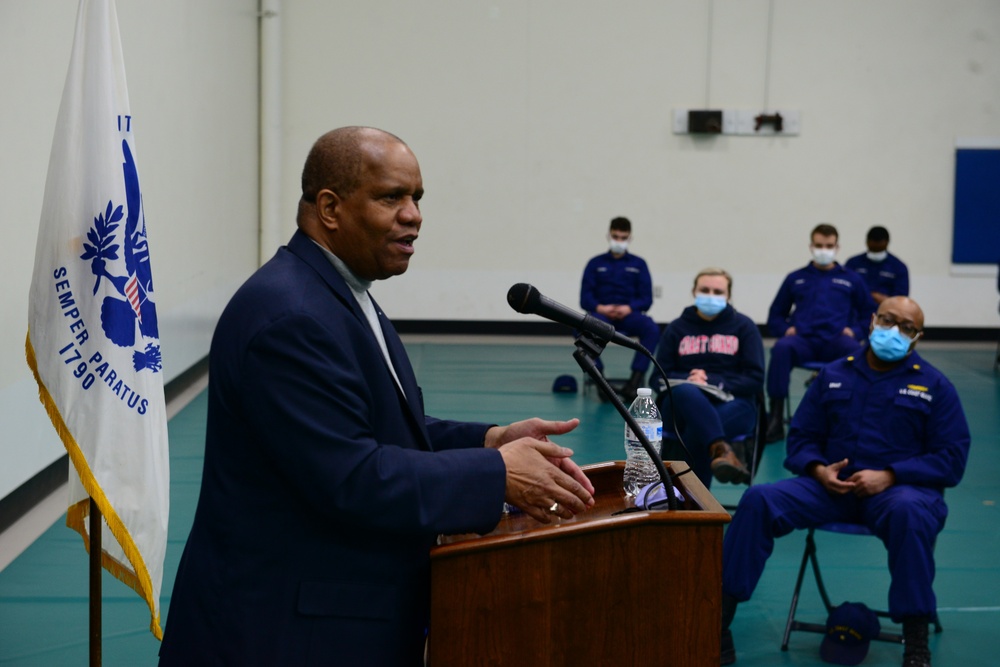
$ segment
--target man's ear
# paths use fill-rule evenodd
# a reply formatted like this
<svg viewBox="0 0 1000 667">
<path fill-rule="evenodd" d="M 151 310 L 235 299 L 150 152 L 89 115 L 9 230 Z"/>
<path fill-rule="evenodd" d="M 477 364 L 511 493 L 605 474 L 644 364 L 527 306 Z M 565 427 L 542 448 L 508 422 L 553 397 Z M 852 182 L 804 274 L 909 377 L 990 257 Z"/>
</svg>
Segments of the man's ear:
<svg viewBox="0 0 1000 667">
<path fill-rule="evenodd" d="M 328 189 L 324 189 L 319 191 L 316 196 L 316 207 L 317 217 L 322 226 L 329 230 L 336 230 L 339 225 L 339 220 L 340 208 L 342 201 L 336 193 Z"/>
</svg>

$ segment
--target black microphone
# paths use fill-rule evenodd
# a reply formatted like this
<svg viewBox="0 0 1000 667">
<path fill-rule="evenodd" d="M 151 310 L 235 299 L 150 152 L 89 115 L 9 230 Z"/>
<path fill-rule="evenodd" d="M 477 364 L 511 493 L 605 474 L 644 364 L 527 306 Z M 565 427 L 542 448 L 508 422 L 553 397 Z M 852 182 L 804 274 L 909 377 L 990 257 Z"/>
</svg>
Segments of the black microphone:
<svg viewBox="0 0 1000 667">
<path fill-rule="evenodd" d="M 542 295 L 533 285 L 518 282 L 510 288 L 507 295 L 507 301 L 515 311 L 525 314 L 536 314 L 548 319 L 590 334 L 605 342 L 611 342 L 650 355 L 642 345 L 631 338 L 617 332 L 614 326 L 589 314 L 582 314 Z"/>
</svg>

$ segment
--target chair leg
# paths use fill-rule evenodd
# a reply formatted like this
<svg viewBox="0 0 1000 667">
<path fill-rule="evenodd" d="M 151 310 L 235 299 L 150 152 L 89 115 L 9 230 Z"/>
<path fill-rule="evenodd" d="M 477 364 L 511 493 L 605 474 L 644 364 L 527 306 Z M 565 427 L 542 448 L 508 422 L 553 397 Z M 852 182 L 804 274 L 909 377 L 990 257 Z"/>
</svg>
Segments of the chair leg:
<svg viewBox="0 0 1000 667">
<path fill-rule="evenodd" d="M 748 486 L 752 486 L 754 483 L 758 467 L 759 456 L 758 447 L 759 445 L 756 437 L 753 437 L 748 440 L 749 447 L 745 449 L 745 456 L 750 465 L 750 478 Z"/>
<path fill-rule="evenodd" d="M 810 529 L 807 538 L 809 550 L 810 561 L 819 593 L 823 602 L 828 615 L 831 613 L 834 607 L 831 602 L 823 581 L 819 567 L 816 553 L 817 552 L 814 535 L 814 529 Z"/>
<path fill-rule="evenodd" d="M 787 620 L 783 636 L 781 647 L 781 651 L 787 651 L 789 642 L 790 634 L 797 623 L 795 620 L 795 614 L 807 564 L 811 558 L 815 558 L 815 543 L 813 537 L 813 529 L 810 528 L 807 534 L 805 548 L 797 577 Z"/>
</svg>

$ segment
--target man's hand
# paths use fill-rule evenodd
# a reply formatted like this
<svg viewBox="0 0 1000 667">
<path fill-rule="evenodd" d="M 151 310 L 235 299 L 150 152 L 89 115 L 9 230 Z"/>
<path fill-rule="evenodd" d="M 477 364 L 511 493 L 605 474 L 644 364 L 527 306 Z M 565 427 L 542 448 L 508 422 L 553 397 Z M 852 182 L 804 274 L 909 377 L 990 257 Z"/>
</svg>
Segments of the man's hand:
<svg viewBox="0 0 1000 667">
<path fill-rule="evenodd" d="M 796 335 L 797 331 L 795 327 L 791 326 L 786 329 L 784 336 L 792 336 Z"/>
<path fill-rule="evenodd" d="M 822 464 L 815 464 L 811 471 L 811 475 L 829 492 L 838 495 L 843 495 L 855 489 L 856 483 L 850 479 L 845 481 L 838 479 L 839 472 L 849 463 L 847 458 L 827 466 Z"/>
<path fill-rule="evenodd" d="M 548 435 L 562 435 L 575 429 L 579 424 L 579 419 L 574 419 L 563 421 L 555 421 L 532 418 L 503 426 L 494 426 L 487 431 L 484 444 L 486 447 L 499 448 L 507 444 L 524 438 L 548 442 Z M 594 491 L 593 485 L 576 463 L 570 458 L 572 451 L 564 448 L 556 448 L 570 453 L 549 457 L 549 461 L 563 472 L 571 477 L 592 495 Z M 551 501 L 544 509 L 551 506 Z"/>
<path fill-rule="evenodd" d="M 487 431 L 484 443 L 485 447 L 498 448 L 505 444 L 521 438 L 527 437 L 547 441 L 549 435 L 561 435 L 572 431 L 579 423 L 579 419 L 573 419 L 565 421 L 557 421 L 543 420 L 539 418 L 526 419 L 506 426 L 494 426 Z"/>
<path fill-rule="evenodd" d="M 601 304 L 596 307 L 596 312 L 606 317 L 611 320 L 619 320 L 623 319 L 633 311 L 630 306 L 626 304 Z"/>
<path fill-rule="evenodd" d="M 621 304 L 616 306 L 615 315 L 615 319 L 623 319 L 632 313 L 632 308 L 627 304 Z"/>
<path fill-rule="evenodd" d="M 849 327 L 845 327 L 843 330 L 843 335 L 853 338 L 855 337 L 855 334 L 853 330 Z"/>
<path fill-rule="evenodd" d="M 862 470 L 854 473 L 847 481 L 854 483 L 855 486 L 853 491 L 856 496 L 862 498 L 876 495 L 884 491 L 895 484 L 895 476 L 893 471 L 889 470 Z"/>
<path fill-rule="evenodd" d="M 599 304 L 596 308 L 596 312 L 610 319 L 615 319 L 614 314 L 616 306 L 612 304 Z"/>
<path fill-rule="evenodd" d="M 879 292 L 872 291 L 871 295 L 876 304 L 881 304 L 885 299 L 889 298 L 889 295 Z"/>
<path fill-rule="evenodd" d="M 507 469 L 505 500 L 542 523 L 549 523 L 553 516 L 568 519 L 594 505 L 593 486 L 576 464 L 571 461 L 572 450 L 561 447 L 551 442 L 525 437 L 506 444 L 498 448 Z"/>
</svg>

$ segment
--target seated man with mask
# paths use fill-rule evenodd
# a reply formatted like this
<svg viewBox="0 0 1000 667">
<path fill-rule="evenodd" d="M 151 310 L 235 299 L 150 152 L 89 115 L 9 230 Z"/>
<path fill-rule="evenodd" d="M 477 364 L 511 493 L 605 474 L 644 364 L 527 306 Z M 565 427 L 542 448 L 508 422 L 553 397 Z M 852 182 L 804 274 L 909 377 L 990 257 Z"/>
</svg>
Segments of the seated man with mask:
<svg viewBox="0 0 1000 667">
<path fill-rule="evenodd" d="M 793 367 L 812 361 L 828 362 L 851 353 L 858 349 L 865 330 L 866 320 L 875 309 L 862 277 L 834 261 L 839 248 L 837 228 L 828 224 L 821 224 L 812 229 L 810 249 L 813 259 L 808 265 L 789 274 L 782 284 L 770 308 L 767 324 L 771 334 L 777 338 L 772 350 L 767 373 L 767 391 L 770 401 L 770 414 L 766 438 L 769 443 L 784 438 L 784 408 L 789 392 L 790 375 Z"/>
<path fill-rule="evenodd" d="M 876 305 L 891 296 L 909 296 L 908 268 L 899 258 L 888 252 L 889 232 L 884 226 L 874 226 L 868 231 L 866 239 L 867 252 L 856 255 L 848 259 L 845 266 L 862 276 Z"/>
<path fill-rule="evenodd" d="M 628 336 L 637 336 L 641 344 L 648 350 L 652 350 L 660 335 L 659 326 L 645 313 L 652 305 L 653 297 L 651 276 L 646 261 L 628 251 L 632 227 L 629 218 L 617 217 L 611 220 L 608 236 L 609 251 L 593 258 L 586 264 L 581 283 L 580 306 L 593 316 L 614 326 L 617 331 Z M 631 364 L 631 374 L 620 391 L 626 405 L 635 399 L 637 389 L 644 384 L 650 361 L 645 355 L 636 351 Z M 604 368 L 599 357 L 595 363 L 600 370 Z"/>
<path fill-rule="evenodd" d="M 929 667 L 928 624 L 937 607 L 932 586 L 935 572 L 934 545 L 947 516 L 943 489 L 957 485 L 965 471 L 970 445 L 970 431 L 956 389 L 944 375 L 919 356 L 914 349 L 922 333 L 925 318 L 919 306 L 908 297 L 892 297 L 883 301 L 871 321 L 868 348 L 826 365 L 808 389 L 791 422 L 784 466 L 798 476 L 749 488 L 741 498 L 723 545 L 722 665 L 736 661 L 730 625 L 738 602 L 750 599 L 777 538 L 796 530 L 838 521 L 865 524 L 886 546 L 891 580 L 888 609 L 893 621 L 902 622 L 905 641 L 903 667 Z"/>
</svg>

